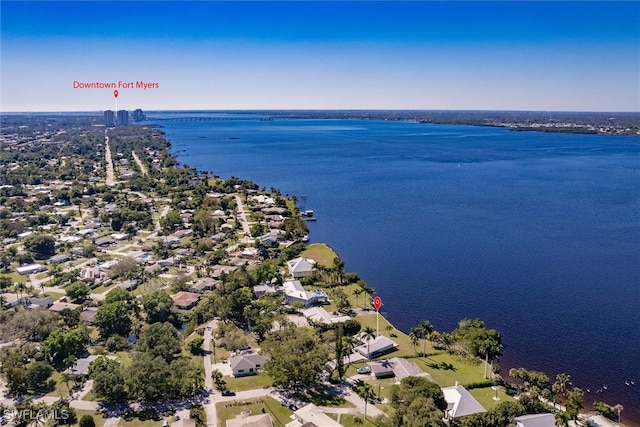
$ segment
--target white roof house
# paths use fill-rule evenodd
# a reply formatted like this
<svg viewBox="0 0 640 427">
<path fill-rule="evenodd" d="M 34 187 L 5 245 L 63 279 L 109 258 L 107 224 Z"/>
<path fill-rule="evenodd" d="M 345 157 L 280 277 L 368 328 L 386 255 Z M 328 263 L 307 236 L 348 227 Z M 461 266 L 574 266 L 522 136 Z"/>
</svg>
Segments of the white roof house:
<svg viewBox="0 0 640 427">
<path fill-rule="evenodd" d="M 227 420 L 226 423 L 226 427 L 273 427 L 273 423 L 271 417 L 269 413 L 254 415 L 249 416 L 240 414 L 236 418 Z"/>
<path fill-rule="evenodd" d="M 46 270 L 46 267 L 40 264 L 33 264 L 24 266 L 20 267 L 17 267 L 16 270 L 20 275 L 26 275 Z"/>
<path fill-rule="evenodd" d="M 447 418 L 454 419 L 477 413 L 486 412 L 485 408 L 461 385 L 456 384 L 455 386 L 445 387 L 441 389 L 447 404 L 447 409 L 445 412 Z"/>
<path fill-rule="evenodd" d="M 300 278 L 305 277 L 310 275 L 314 272 L 315 268 L 315 262 L 314 260 L 302 257 L 299 257 L 286 262 L 290 273 L 293 278 Z"/>
<path fill-rule="evenodd" d="M 231 367 L 233 376 L 237 377 L 257 374 L 259 369 L 263 368 L 266 362 L 266 358 L 258 353 L 256 350 L 243 350 L 229 358 L 229 366 Z"/>
<path fill-rule="evenodd" d="M 326 302 L 326 295 L 320 291 L 314 292 L 305 290 L 301 283 L 296 280 L 294 281 L 287 281 L 283 283 L 283 288 L 288 304 L 293 304 L 296 302 L 300 302 L 306 307 L 322 302 Z"/>
<path fill-rule="evenodd" d="M 556 423 L 555 419 L 553 414 L 549 413 L 544 413 L 540 414 L 528 415 L 517 417 L 513 420 L 516 422 L 516 427 L 555 427 Z"/>
<path fill-rule="evenodd" d="M 345 322 L 351 318 L 348 316 L 332 317 L 323 307 L 312 307 L 301 311 L 303 312 L 301 313 L 308 319 L 312 320 L 317 323 L 330 324 Z"/>
<path fill-rule="evenodd" d="M 292 417 L 296 419 L 285 426 L 288 427 L 299 427 L 305 425 L 314 425 L 320 427 L 341 427 L 343 426 L 327 415 L 319 408 L 313 404 L 308 404 L 303 407 L 295 411 Z"/>
<path fill-rule="evenodd" d="M 363 356 L 369 359 L 374 358 L 385 353 L 395 350 L 399 345 L 392 340 L 382 335 L 380 335 L 368 341 L 363 340 L 363 344 L 354 349 Z"/>
</svg>

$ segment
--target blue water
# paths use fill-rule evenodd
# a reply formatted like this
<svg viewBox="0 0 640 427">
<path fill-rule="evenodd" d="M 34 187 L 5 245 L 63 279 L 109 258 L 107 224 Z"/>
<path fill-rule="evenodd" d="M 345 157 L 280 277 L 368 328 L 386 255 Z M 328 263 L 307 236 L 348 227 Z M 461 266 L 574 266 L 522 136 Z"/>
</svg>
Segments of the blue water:
<svg viewBox="0 0 640 427">
<path fill-rule="evenodd" d="M 513 132 L 500 128 L 434 125 L 405 122 L 364 120 L 238 120 L 201 122 L 161 121 L 179 161 L 223 177 L 238 176 L 298 197 L 302 209 L 313 209 L 319 221 L 310 224 L 312 241 L 326 242 L 343 257 L 348 271 L 356 271 L 375 289 L 384 302 L 382 312 L 404 332 L 427 318 L 440 330 L 453 330 L 461 317 L 478 317 L 502 332 L 504 344 L 503 373 L 518 365 L 552 374 L 568 372 L 577 386 L 591 389 L 586 398 L 624 404 L 623 421 L 640 420 L 640 137 L 631 137 Z M 636 387 L 625 386 L 624 382 L 635 378 Z M 609 390 L 595 394 L 605 383 Z"/>
</svg>

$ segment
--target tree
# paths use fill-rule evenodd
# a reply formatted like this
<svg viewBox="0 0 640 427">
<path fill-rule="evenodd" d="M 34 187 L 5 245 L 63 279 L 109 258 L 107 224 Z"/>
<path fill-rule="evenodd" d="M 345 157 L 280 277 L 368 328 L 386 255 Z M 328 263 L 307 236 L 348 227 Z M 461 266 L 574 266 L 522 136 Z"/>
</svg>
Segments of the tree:
<svg viewBox="0 0 640 427">
<path fill-rule="evenodd" d="M 131 293 L 124 289 L 119 287 L 116 287 L 108 292 L 103 303 L 107 304 L 120 301 L 125 303 L 130 304 L 133 300 Z"/>
<path fill-rule="evenodd" d="M 99 328 L 102 338 L 107 338 L 110 336 L 115 334 L 124 336 L 128 336 L 131 329 L 130 309 L 125 301 L 118 301 L 104 304 L 98 308 L 93 324 Z"/>
<path fill-rule="evenodd" d="M 444 425 L 442 421 L 447 404 L 443 394 L 439 386 L 425 378 L 419 377 L 406 377 L 401 381 L 399 385 L 393 385 L 390 392 L 390 401 L 391 405 L 394 409 L 392 425 L 409 427 L 418 426 L 440 426 Z"/>
<path fill-rule="evenodd" d="M 306 387 L 315 385 L 319 374 L 323 369 L 329 358 L 329 352 L 326 344 L 317 337 L 311 329 L 294 327 L 288 325 L 274 333 L 265 340 L 261 347 L 263 351 L 271 356 L 265 367 L 268 374 L 274 381 L 274 385 L 279 385 L 287 387 Z"/>
<path fill-rule="evenodd" d="M 421 334 L 424 341 L 423 346 L 423 355 L 427 356 L 426 355 L 426 342 L 431 333 L 434 331 L 434 327 L 431 324 L 429 320 L 424 320 L 420 322 L 420 324 Z"/>
<path fill-rule="evenodd" d="M 565 373 L 561 373 L 556 376 L 556 381 L 552 386 L 552 390 L 554 394 L 559 395 L 566 396 L 569 390 L 571 389 L 572 385 L 570 378 L 570 376 Z"/>
<path fill-rule="evenodd" d="M 199 404 L 194 404 L 190 409 L 189 414 L 189 418 L 195 420 L 196 424 L 196 427 L 205 427 L 207 424 L 207 417 L 206 412 L 203 406 Z"/>
<path fill-rule="evenodd" d="M 119 362 L 105 357 L 99 357 L 89 365 L 89 377 L 94 380 L 93 391 L 100 402 L 117 402 L 126 400 L 128 394 L 125 381 L 124 370 Z"/>
<path fill-rule="evenodd" d="M 372 328 L 368 326 L 363 330 L 363 334 L 362 337 L 367 343 L 367 357 L 370 361 L 371 358 L 369 349 L 370 341 L 376 338 L 376 331 Z"/>
<path fill-rule="evenodd" d="M 197 337 L 190 341 L 188 345 L 190 353 L 194 355 L 199 355 L 203 354 L 203 346 L 204 340 L 202 337 L 198 336 Z"/>
<path fill-rule="evenodd" d="M 572 420 L 576 421 L 580 410 L 584 408 L 584 394 L 583 390 L 579 388 L 576 388 L 567 394 L 567 401 L 565 405 L 567 413 Z"/>
<path fill-rule="evenodd" d="M 136 401 L 147 402 L 162 400 L 167 392 L 168 383 L 171 373 L 166 360 L 159 356 L 154 358 L 149 354 L 145 352 L 134 352 L 131 364 L 126 371 L 126 382 L 130 398 Z"/>
<path fill-rule="evenodd" d="M 92 415 L 85 414 L 80 418 L 79 423 L 79 427 L 95 427 L 95 423 L 94 419 Z"/>
<path fill-rule="evenodd" d="M 616 422 L 621 423 L 621 413 L 624 408 L 622 404 L 616 404 L 613 408 L 613 409 L 617 414 L 618 418 Z"/>
<path fill-rule="evenodd" d="M 168 363 L 175 359 L 181 352 L 181 338 L 176 328 L 168 322 L 151 324 L 144 332 L 136 344 L 136 350 L 149 354 L 153 358 L 162 358 Z"/>
<path fill-rule="evenodd" d="M 226 383 L 223 379 L 223 375 L 222 372 L 217 369 L 214 369 L 211 374 L 212 380 L 213 380 L 217 390 L 221 391 L 225 389 L 226 389 Z"/>
<path fill-rule="evenodd" d="M 43 349 L 45 353 L 54 364 L 61 364 L 70 356 L 78 356 L 85 352 L 86 345 L 89 341 L 89 333 L 86 327 L 80 327 L 67 331 L 61 328 L 55 330 L 43 341 Z"/>
<path fill-rule="evenodd" d="M 66 287 L 66 295 L 73 300 L 77 300 L 84 301 L 91 291 L 90 287 L 85 283 L 80 281 L 76 281 Z"/>
<path fill-rule="evenodd" d="M 484 374 L 484 378 L 487 378 L 487 366 L 490 359 L 492 360 L 502 354 L 502 346 L 499 340 L 490 334 L 486 334 L 481 341 L 480 340 L 477 345 L 479 354 L 484 354 L 485 358 Z"/>
<path fill-rule="evenodd" d="M 375 398 L 375 394 L 373 391 L 372 386 L 368 384 L 361 380 L 357 380 L 355 384 L 357 394 L 360 398 L 364 400 L 365 405 L 364 408 L 364 418 L 367 419 L 367 406 L 369 400 Z"/>
<path fill-rule="evenodd" d="M 179 212 L 175 210 L 170 210 L 164 217 L 160 218 L 159 222 L 165 234 L 170 234 L 177 230 L 180 225 L 180 228 L 183 224 L 183 221 L 181 217 Z"/>
<path fill-rule="evenodd" d="M 55 240 L 53 237 L 46 235 L 31 235 L 26 238 L 24 243 L 25 249 L 31 253 L 36 259 L 45 259 L 55 255 Z"/>
<path fill-rule="evenodd" d="M 147 318 L 147 322 L 150 323 L 165 322 L 178 323 L 177 312 L 176 313 L 174 303 L 169 294 L 162 290 L 150 294 L 144 295 L 142 301 L 142 305 Z"/>
<path fill-rule="evenodd" d="M 414 353 L 417 357 L 416 348 L 416 347 L 419 342 L 422 332 L 420 328 L 415 327 L 411 329 L 409 336 L 411 342 L 414 350 Z"/>
<path fill-rule="evenodd" d="M 138 269 L 138 263 L 134 258 L 130 256 L 126 256 L 121 259 L 109 269 L 109 273 L 114 277 L 121 277 L 125 278 L 128 277 L 132 277 L 133 273 Z"/>
</svg>

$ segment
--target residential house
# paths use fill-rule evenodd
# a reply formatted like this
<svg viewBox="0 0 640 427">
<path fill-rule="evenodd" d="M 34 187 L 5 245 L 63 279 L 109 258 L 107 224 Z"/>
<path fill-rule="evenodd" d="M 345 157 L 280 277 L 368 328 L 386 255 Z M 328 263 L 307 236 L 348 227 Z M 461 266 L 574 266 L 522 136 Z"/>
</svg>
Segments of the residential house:
<svg viewBox="0 0 640 427">
<path fill-rule="evenodd" d="M 178 420 L 171 424 L 171 427 L 196 427 L 196 423 L 195 420 L 186 418 L 187 419 L 183 418 Z"/>
<path fill-rule="evenodd" d="M 252 375 L 256 375 L 261 368 L 263 368 L 267 358 L 259 354 L 257 350 L 248 349 L 250 350 L 243 350 L 236 354 L 232 354 L 229 359 L 229 365 L 232 370 L 232 376 L 237 377 Z"/>
<path fill-rule="evenodd" d="M 27 275 L 36 273 L 44 271 L 46 271 L 46 267 L 44 265 L 38 264 L 32 264 L 28 265 L 19 267 L 16 268 L 16 272 L 20 274 L 21 275 Z"/>
<path fill-rule="evenodd" d="M 212 278 L 203 278 L 196 280 L 194 284 L 189 289 L 190 292 L 202 294 L 208 291 L 214 290 L 218 282 Z"/>
<path fill-rule="evenodd" d="M 223 274 L 227 275 L 234 271 L 235 271 L 239 268 L 235 266 L 229 266 L 215 265 L 212 269 L 211 277 L 215 279 L 220 279 Z"/>
<path fill-rule="evenodd" d="M 295 280 L 296 281 L 287 281 L 283 283 L 283 288 L 286 298 L 288 304 L 291 305 L 297 302 L 302 303 L 305 307 L 309 307 L 315 304 L 326 303 L 327 299 L 326 295 L 320 291 L 312 292 L 306 291 L 299 281 Z"/>
<path fill-rule="evenodd" d="M 102 247 L 115 244 L 115 240 L 110 236 L 105 236 L 95 240 L 95 242 L 94 242 L 97 246 Z"/>
<path fill-rule="evenodd" d="M 315 260 L 309 259 L 302 257 L 300 257 L 286 262 L 291 275 L 294 279 L 303 278 L 308 276 L 312 274 L 315 270 Z"/>
<path fill-rule="evenodd" d="M 58 302 L 53 303 L 49 308 L 49 310 L 55 312 L 59 312 L 65 309 L 75 310 L 79 309 L 82 305 L 71 303 L 58 301 Z"/>
<path fill-rule="evenodd" d="M 55 300 L 51 297 L 37 298 L 33 297 L 28 299 L 27 304 L 28 304 L 28 308 L 44 308 L 46 309 L 52 306 Z"/>
<path fill-rule="evenodd" d="M 317 323 L 328 324 L 342 323 L 350 319 L 350 316 L 344 316 L 334 317 L 327 312 L 324 308 L 320 307 L 313 307 L 302 310 L 302 313 L 307 319 Z"/>
<path fill-rule="evenodd" d="M 355 348 L 355 352 L 356 351 L 368 359 L 374 358 L 386 353 L 396 350 L 399 345 L 392 340 L 382 335 L 378 335 L 378 336 L 368 341 L 362 339 L 363 344 Z"/>
<path fill-rule="evenodd" d="M 442 392 L 447 403 L 447 408 L 445 412 L 445 416 L 447 419 L 456 420 L 462 417 L 478 413 L 487 412 L 484 408 L 464 387 L 456 383 L 456 385 L 442 388 Z"/>
<path fill-rule="evenodd" d="M 119 287 L 128 291 L 132 291 L 136 289 L 139 283 L 135 280 L 133 280 L 129 279 L 131 280 L 126 280 L 121 282 L 118 286 Z"/>
<path fill-rule="evenodd" d="M 6 308 L 12 308 L 25 303 L 26 299 L 27 298 L 23 296 L 19 296 L 13 293 L 3 293 L 1 294 L 0 295 L 0 299 L 2 299 L 3 306 Z"/>
<path fill-rule="evenodd" d="M 269 293 L 272 294 L 276 292 L 274 286 L 268 283 L 262 283 L 264 284 L 255 285 L 253 288 L 253 293 L 255 298 L 258 298 L 265 294 Z"/>
<path fill-rule="evenodd" d="M 226 423 L 226 427 L 273 427 L 273 422 L 269 413 L 265 413 L 263 414 L 253 415 L 249 416 L 240 414 L 236 418 L 227 420 Z"/>
<path fill-rule="evenodd" d="M 553 414 L 549 413 L 541 413 L 543 414 L 526 415 L 514 418 L 517 427 L 556 427 L 556 421 Z"/>
<path fill-rule="evenodd" d="M 286 232 L 282 230 L 272 229 L 267 233 L 263 235 L 259 238 L 262 243 L 271 246 L 278 246 L 279 242 L 283 240 L 286 236 Z"/>
<path fill-rule="evenodd" d="M 343 426 L 327 415 L 319 408 L 313 404 L 308 404 L 303 407 L 295 411 L 292 417 L 295 420 L 285 425 L 288 427 L 308 427 L 312 426 L 321 427 L 341 427 Z"/>
<path fill-rule="evenodd" d="M 95 317 L 97 313 L 98 308 L 96 307 L 86 307 L 80 314 L 80 320 L 88 323 L 92 324 Z"/>
<path fill-rule="evenodd" d="M 394 377 L 399 381 L 410 376 L 425 377 L 431 380 L 430 374 L 424 372 L 414 363 L 402 358 L 393 358 L 388 360 L 372 362 L 369 363 L 372 375 L 377 379 L 388 377 Z"/>
<path fill-rule="evenodd" d="M 49 258 L 48 262 L 55 264 L 63 263 L 71 260 L 71 256 L 67 254 L 58 254 L 60 255 L 55 255 Z"/>
<path fill-rule="evenodd" d="M 90 363 L 97 359 L 99 357 L 105 357 L 112 360 L 116 360 L 118 358 L 115 356 L 108 356 L 90 355 L 90 356 L 83 358 L 77 360 L 74 365 L 68 368 L 62 372 L 70 375 L 83 376 L 88 375 L 89 371 L 89 367 Z"/>
<path fill-rule="evenodd" d="M 99 279 L 103 276 L 103 272 L 98 268 L 92 267 L 89 267 L 81 269 L 80 274 L 79 276 L 82 281 L 89 282 L 93 282 L 98 279 Z"/>
<path fill-rule="evenodd" d="M 181 291 L 171 296 L 171 297 L 177 307 L 183 309 L 189 309 L 195 306 L 200 298 L 200 294 L 189 292 Z"/>
</svg>

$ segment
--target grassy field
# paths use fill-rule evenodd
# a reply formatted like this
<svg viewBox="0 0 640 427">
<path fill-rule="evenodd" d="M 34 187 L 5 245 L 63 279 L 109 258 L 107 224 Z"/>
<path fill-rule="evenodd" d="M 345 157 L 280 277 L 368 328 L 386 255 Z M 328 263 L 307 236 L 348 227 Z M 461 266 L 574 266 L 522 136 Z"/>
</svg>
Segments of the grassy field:
<svg viewBox="0 0 640 427">
<path fill-rule="evenodd" d="M 363 416 L 357 416 L 346 414 L 342 414 L 339 420 L 339 423 L 346 427 L 377 427 L 377 425 L 370 421 L 369 417 L 365 420 Z M 358 418 L 360 422 L 356 422 L 356 418 Z"/>
<path fill-rule="evenodd" d="M 502 402 L 509 401 L 515 401 L 514 398 L 506 394 L 504 387 L 498 387 L 498 395 L 499 401 L 493 400 L 496 395 L 496 391 L 490 387 L 485 388 L 481 388 L 469 390 L 469 391 L 484 408 L 488 410 L 494 407 L 498 404 Z"/>
<path fill-rule="evenodd" d="M 17 273 L 17 272 L 14 272 L 10 273 L 0 274 L 0 277 L 8 277 L 12 282 L 17 283 L 26 283 L 28 280 L 28 276 L 23 276 Z"/>
<path fill-rule="evenodd" d="M 47 396 L 58 397 L 58 398 L 62 396 L 66 398 L 69 394 L 69 389 L 66 384 L 62 379 L 62 373 L 54 371 L 51 378 L 56 381 L 56 385 L 55 389 L 47 394 Z M 69 387 L 74 388 L 74 382 L 69 380 Z"/>
<path fill-rule="evenodd" d="M 235 391 L 241 391 L 262 388 L 267 388 L 271 386 L 273 382 L 271 378 L 267 374 L 263 373 L 259 373 L 258 375 L 249 376 L 236 378 L 232 377 L 224 377 L 224 380 L 228 389 Z"/>
<path fill-rule="evenodd" d="M 324 244 L 318 243 L 307 246 L 307 249 L 302 252 L 300 256 L 303 257 L 315 260 L 319 264 L 329 267 L 329 266 L 333 265 L 333 259 L 338 256 L 331 248 Z"/>
<path fill-rule="evenodd" d="M 106 419 L 99 413 L 97 413 L 94 411 L 87 410 L 75 409 L 78 421 L 85 415 L 89 415 L 92 416 L 96 427 L 103 427 L 105 423 Z M 78 425 L 80 424 L 76 424 L 74 425 Z"/>
<path fill-rule="evenodd" d="M 219 425 L 225 425 L 225 421 L 236 417 L 245 411 L 250 411 L 250 415 L 256 415 L 264 413 L 269 413 L 273 421 L 274 427 L 282 427 L 291 422 L 290 416 L 294 413 L 287 408 L 283 407 L 279 402 L 269 397 L 254 399 L 249 400 L 220 403 L 216 404 L 216 409 L 218 420 L 222 423 Z"/>
</svg>

